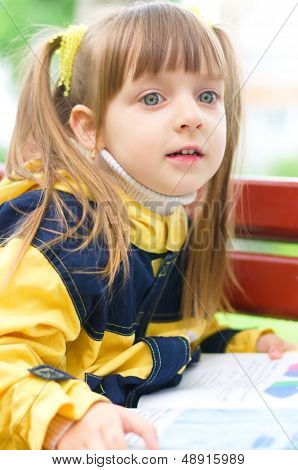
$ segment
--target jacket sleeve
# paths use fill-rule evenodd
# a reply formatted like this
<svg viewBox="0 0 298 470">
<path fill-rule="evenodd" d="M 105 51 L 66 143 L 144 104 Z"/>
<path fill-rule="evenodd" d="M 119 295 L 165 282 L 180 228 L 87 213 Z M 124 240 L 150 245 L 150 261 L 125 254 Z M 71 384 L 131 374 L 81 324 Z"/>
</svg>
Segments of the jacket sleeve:
<svg viewBox="0 0 298 470">
<path fill-rule="evenodd" d="M 211 322 L 210 320 L 200 341 L 201 351 L 208 353 L 218 353 L 227 352 L 231 353 L 242 352 L 256 352 L 256 343 L 260 336 L 269 333 L 274 333 L 274 330 L 270 329 L 245 329 L 243 330 L 233 329 L 227 326 L 219 325 L 216 319 L 214 317 Z"/>
<path fill-rule="evenodd" d="M 0 274 L 1 284 L 0 307 L 0 439 L 1 449 L 41 449 L 50 423 L 54 417 L 59 417 L 63 420 L 79 420 L 95 401 L 109 401 L 108 399 L 91 391 L 87 384 L 65 373 L 65 359 L 66 345 L 78 337 L 80 330 L 80 323 L 73 304 L 59 275 L 38 249 L 30 246 L 15 272 L 8 282 L 4 281 L 20 243 L 19 239 L 14 239 L 0 249 Z M 50 364 L 55 367 L 47 367 L 46 364 Z"/>
</svg>

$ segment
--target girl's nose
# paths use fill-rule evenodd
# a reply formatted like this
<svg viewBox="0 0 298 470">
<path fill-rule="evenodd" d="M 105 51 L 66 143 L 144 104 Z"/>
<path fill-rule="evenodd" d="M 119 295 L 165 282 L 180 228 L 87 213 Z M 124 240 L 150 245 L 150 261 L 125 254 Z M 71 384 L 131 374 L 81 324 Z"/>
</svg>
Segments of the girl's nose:
<svg viewBox="0 0 298 470">
<path fill-rule="evenodd" d="M 179 128 L 189 128 L 190 130 L 195 129 L 203 128 L 205 125 L 205 118 L 203 113 L 198 104 L 199 103 L 192 103 L 191 104 L 189 100 L 181 107 L 181 111 L 182 112 L 178 113 L 178 118 L 177 123 Z"/>
</svg>

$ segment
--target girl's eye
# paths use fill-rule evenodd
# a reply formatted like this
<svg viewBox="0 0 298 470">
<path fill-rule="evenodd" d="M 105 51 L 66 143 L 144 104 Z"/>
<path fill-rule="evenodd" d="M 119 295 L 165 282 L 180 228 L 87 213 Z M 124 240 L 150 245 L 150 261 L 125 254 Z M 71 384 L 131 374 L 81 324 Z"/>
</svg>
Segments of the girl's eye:
<svg viewBox="0 0 298 470">
<path fill-rule="evenodd" d="M 218 97 L 216 93 L 213 91 L 205 91 L 199 95 L 200 99 L 200 101 L 206 104 L 214 104 Z"/>
<path fill-rule="evenodd" d="M 140 99 L 140 101 L 149 106 L 154 106 L 160 103 L 158 97 L 162 96 L 159 93 L 155 92 L 151 92 Z M 199 97 L 200 101 L 206 104 L 211 104 L 215 103 L 218 98 L 218 94 L 213 91 L 205 91 L 199 95 Z"/>
<path fill-rule="evenodd" d="M 154 105 L 159 104 L 158 98 L 156 97 L 161 96 L 160 94 L 156 92 L 153 92 L 146 95 L 142 98 L 141 97 L 141 101 L 144 100 L 145 100 L 145 104 L 149 105 L 150 106 Z"/>
</svg>

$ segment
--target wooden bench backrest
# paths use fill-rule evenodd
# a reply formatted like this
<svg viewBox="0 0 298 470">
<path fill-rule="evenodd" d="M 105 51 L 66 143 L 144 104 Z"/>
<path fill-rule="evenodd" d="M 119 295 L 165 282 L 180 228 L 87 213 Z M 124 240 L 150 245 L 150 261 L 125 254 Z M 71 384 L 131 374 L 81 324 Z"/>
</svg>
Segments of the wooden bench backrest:
<svg viewBox="0 0 298 470">
<path fill-rule="evenodd" d="M 293 257 L 270 254 L 264 254 L 240 251 L 231 251 L 230 255 L 234 264 L 237 279 L 244 290 L 245 295 L 234 289 L 231 295 L 231 302 L 237 310 L 282 318 L 298 319 L 298 257 Z M 263 178 L 261 179 L 247 179 L 243 181 L 243 191 L 236 209 L 237 236 L 241 238 L 277 241 L 284 241 L 293 243 L 298 242 L 298 178 Z"/>
</svg>

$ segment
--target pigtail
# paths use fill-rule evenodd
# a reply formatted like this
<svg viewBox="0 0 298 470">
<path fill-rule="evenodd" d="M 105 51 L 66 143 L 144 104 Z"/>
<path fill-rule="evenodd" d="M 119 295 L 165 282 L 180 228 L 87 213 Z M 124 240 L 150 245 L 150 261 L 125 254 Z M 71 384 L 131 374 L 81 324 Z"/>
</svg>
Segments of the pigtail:
<svg viewBox="0 0 298 470">
<path fill-rule="evenodd" d="M 62 122 L 56 105 L 59 100 L 63 102 L 64 114 L 69 118 L 73 103 L 71 99 L 63 96 L 63 89 L 52 83 L 50 76 L 50 68 L 52 56 L 60 44 L 61 36 L 57 35 L 54 40 L 43 42 L 32 56 L 25 61 L 26 68 L 22 84 L 14 132 L 8 154 L 6 173 L 9 179 L 29 179 L 35 181 L 37 186 L 43 189 L 39 206 L 29 214 L 25 214 L 22 223 L 5 243 L 11 239 L 17 237 L 22 239 L 22 245 L 13 261 L 10 275 L 12 275 L 37 231 L 50 201 L 54 201 L 57 215 L 61 221 L 61 230 L 51 242 L 52 245 L 69 236 L 78 236 L 78 229 L 90 222 L 78 250 L 83 248 L 101 236 L 111 252 L 107 264 L 101 272 L 108 277 L 108 284 L 111 286 L 120 264 L 123 264 L 125 277 L 128 271 L 128 223 L 121 199 L 110 179 L 82 154 L 73 142 L 69 127 Z M 64 213 L 68 211 L 54 186 L 57 181 L 68 187 L 80 203 L 82 210 L 81 218 L 77 219 L 77 214 Z M 67 222 L 67 216 L 77 222 L 71 229 Z M 86 198 L 86 188 L 91 197 Z"/>
<path fill-rule="evenodd" d="M 41 222 L 52 195 L 52 186 L 51 181 L 46 182 L 39 179 L 39 173 L 41 169 L 41 165 L 30 171 L 25 163 L 35 156 L 42 155 L 43 149 L 47 149 L 49 140 L 49 131 L 46 122 L 46 115 L 51 122 L 53 113 L 49 87 L 49 65 L 51 57 L 57 46 L 48 42 L 41 47 L 36 56 L 32 57 L 32 52 L 26 58 L 23 65 L 24 73 L 21 88 L 15 126 L 10 145 L 6 165 L 6 174 L 9 179 L 29 179 L 35 181 L 36 185 L 46 189 L 38 207 L 28 215 L 24 217 L 23 222 L 15 230 L 9 239 L 5 240 L 1 243 L 8 243 L 11 238 L 18 237 L 22 238 L 22 244 L 11 263 L 11 269 L 4 283 L 8 281 L 13 274 L 35 235 Z M 45 158 L 47 166 L 43 169 L 46 176 L 50 181 L 49 159 Z M 37 138 L 42 134 L 45 141 Z"/>
</svg>

